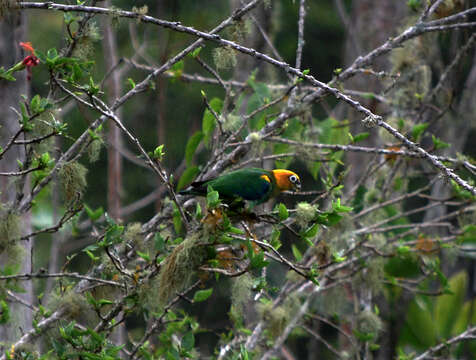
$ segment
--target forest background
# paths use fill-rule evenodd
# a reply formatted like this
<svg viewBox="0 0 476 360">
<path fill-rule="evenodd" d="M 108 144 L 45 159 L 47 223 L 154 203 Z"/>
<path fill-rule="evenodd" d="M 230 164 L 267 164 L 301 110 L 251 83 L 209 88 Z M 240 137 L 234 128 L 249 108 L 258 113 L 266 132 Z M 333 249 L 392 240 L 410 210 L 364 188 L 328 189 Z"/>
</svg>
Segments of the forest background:
<svg viewBox="0 0 476 360">
<path fill-rule="evenodd" d="M 0 199 L 0 358 L 174 359 L 185 358 L 383 359 L 472 358 L 476 357 L 475 194 L 476 119 L 475 2 L 470 0 L 198 1 L 115 1 L 23 2 L 4 0 L 0 2 Z M 238 214 L 227 208 L 212 190 L 203 200 L 176 195 L 195 179 L 206 179 L 239 167 L 289 168 L 300 175 L 303 188 Z"/>
</svg>

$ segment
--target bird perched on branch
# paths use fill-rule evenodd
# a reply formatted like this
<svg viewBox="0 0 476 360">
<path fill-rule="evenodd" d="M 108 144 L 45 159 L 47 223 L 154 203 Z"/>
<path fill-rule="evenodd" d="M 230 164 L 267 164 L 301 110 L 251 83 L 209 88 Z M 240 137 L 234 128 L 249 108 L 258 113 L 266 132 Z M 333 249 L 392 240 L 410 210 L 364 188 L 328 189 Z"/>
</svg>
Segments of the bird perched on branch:
<svg viewBox="0 0 476 360">
<path fill-rule="evenodd" d="M 206 196 L 207 190 L 209 186 L 219 193 L 220 197 L 227 202 L 239 199 L 249 200 L 258 204 L 262 203 L 284 191 L 289 190 L 300 190 L 301 186 L 299 175 L 291 171 L 283 169 L 267 170 L 259 168 L 243 168 L 208 180 L 193 182 L 189 188 L 179 192 L 179 194 L 186 195 L 193 195 Z"/>
</svg>

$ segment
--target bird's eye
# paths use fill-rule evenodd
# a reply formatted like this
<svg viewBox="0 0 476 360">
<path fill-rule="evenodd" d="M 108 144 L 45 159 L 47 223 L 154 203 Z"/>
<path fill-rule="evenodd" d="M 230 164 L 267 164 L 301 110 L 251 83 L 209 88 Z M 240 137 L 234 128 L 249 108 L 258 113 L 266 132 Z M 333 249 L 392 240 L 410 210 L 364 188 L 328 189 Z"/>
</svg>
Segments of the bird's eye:
<svg viewBox="0 0 476 360">
<path fill-rule="evenodd" d="M 291 175 L 289 178 L 289 180 L 293 183 L 299 182 L 298 181 L 298 179 L 296 175 Z"/>
</svg>

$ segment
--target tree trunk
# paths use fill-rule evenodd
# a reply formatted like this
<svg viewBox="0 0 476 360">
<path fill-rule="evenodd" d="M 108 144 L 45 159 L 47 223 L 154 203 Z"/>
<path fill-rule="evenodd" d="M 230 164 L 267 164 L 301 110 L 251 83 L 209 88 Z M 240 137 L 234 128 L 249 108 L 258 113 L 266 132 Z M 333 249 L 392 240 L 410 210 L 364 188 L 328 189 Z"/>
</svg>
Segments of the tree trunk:
<svg viewBox="0 0 476 360">
<path fill-rule="evenodd" d="M 20 95 L 28 95 L 29 89 L 26 78 L 26 73 L 15 73 L 16 82 L 0 80 L 0 108 L 3 112 L 0 116 L 0 145 L 4 146 L 20 128 L 17 114 L 11 108 L 19 109 Z M 25 41 L 26 26 L 25 13 L 12 12 L 0 19 L 0 64 L 7 68 L 20 61 L 24 57 L 18 42 Z M 22 332 L 29 330 L 32 326 L 32 313 L 30 308 L 18 302 L 9 303 L 11 317 L 8 323 L 0 327 L 0 342 L 7 343 L 17 339 Z M 22 191 L 26 189 L 16 189 L 16 178 L 1 176 L 0 181 L 0 187 L 1 191 L 0 200 L 4 208 L 12 208 L 17 196 L 17 191 Z M 25 160 L 25 154 L 22 146 L 13 145 L 0 161 L 0 172 L 18 171 L 17 160 Z M 32 244 L 31 239 L 21 243 L 24 249 L 21 267 L 18 272 L 25 273 L 30 273 L 32 268 Z M 33 303 L 32 281 L 27 281 L 21 284 L 26 292 L 19 294 L 14 294 L 29 304 Z M 23 235 L 30 233 L 30 214 L 20 214 L 22 222 L 21 227 Z M 9 256 L 7 249 L 0 256 L 0 268 L 2 268 Z M 28 180 L 24 187 L 29 187 Z"/>
<path fill-rule="evenodd" d="M 122 185 L 122 159 L 119 150 L 122 146 L 121 130 L 110 120 L 107 134 L 108 148 L 107 154 L 108 156 L 108 211 L 111 217 L 117 221 L 120 217 Z M 109 17 L 104 17 L 104 33 L 103 50 L 107 73 L 110 73 L 110 77 L 106 83 L 109 103 L 120 97 L 122 92 L 121 79 L 118 66 L 118 52 L 116 35 L 112 27 L 111 20 Z M 110 339 L 117 345 L 127 344 L 127 335 L 125 326 L 119 326 L 114 329 Z M 125 315 L 121 312 L 116 318 L 117 322 Z M 116 110 L 116 115 L 121 119 L 121 110 Z M 108 0 L 105 5 L 109 8 L 112 3 Z"/>
</svg>

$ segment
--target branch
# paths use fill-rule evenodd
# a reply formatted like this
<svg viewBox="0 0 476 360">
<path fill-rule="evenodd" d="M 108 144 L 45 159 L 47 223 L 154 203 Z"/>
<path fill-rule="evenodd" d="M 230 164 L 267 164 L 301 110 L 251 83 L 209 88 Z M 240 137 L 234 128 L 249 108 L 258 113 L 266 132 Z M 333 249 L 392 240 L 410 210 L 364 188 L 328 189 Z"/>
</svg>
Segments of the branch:
<svg viewBox="0 0 476 360">
<path fill-rule="evenodd" d="M 422 360 L 443 349 L 453 344 L 466 340 L 474 340 L 476 333 L 476 326 L 474 326 L 467 329 L 467 330 L 460 334 L 429 349 L 423 353 L 418 356 L 413 359 L 415 360 Z"/>
<path fill-rule="evenodd" d="M 56 322 L 62 319 L 64 314 L 67 313 L 66 308 L 60 308 L 47 318 L 37 323 L 36 326 L 24 334 L 16 343 L 12 344 L 13 349 L 32 343 L 32 341 L 43 333 L 49 328 L 53 326 Z M 0 360 L 7 360 L 6 355 L 7 354 L 3 354 L 0 358 Z"/>
<path fill-rule="evenodd" d="M 89 127 L 70 147 L 60 158 L 48 176 L 47 176 L 32 190 L 30 194 L 23 199 L 19 207 L 20 213 L 28 210 L 34 197 L 49 183 L 54 175 L 64 163 L 70 160 L 79 150 L 82 145 L 90 136 L 87 130 L 94 130 L 102 124 L 108 118 L 103 115 L 89 126 Z M 188 54 L 203 44 L 204 39 L 198 39 L 186 48 L 149 74 L 145 79 L 121 97 L 115 100 L 111 106 L 110 110 L 114 111 L 134 96 L 149 89 L 149 85 L 154 78 L 171 68 L 176 63 L 182 59 Z M 19 8 L 33 8 L 49 10 L 74 11 L 82 11 L 90 13 L 100 13 L 121 16 L 119 13 L 128 13 L 133 18 L 139 18 L 143 20 L 144 16 L 140 15 L 136 13 L 120 11 L 118 12 L 108 9 L 93 7 L 85 7 L 78 5 L 67 5 L 57 4 L 49 2 L 45 3 L 27 3 L 23 2 L 17 4 Z M 211 37 L 215 33 L 220 31 L 234 22 L 256 6 L 260 0 L 253 0 L 245 6 L 234 11 L 232 15 L 223 21 L 209 33 Z M 13 142 L 21 131 L 11 140 Z M 0 159 L 6 150 L 0 153 Z M 169 22 L 165 23 L 174 24 Z"/>
<path fill-rule="evenodd" d="M 118 282 L 109 280 L 101 279 L 85 275 L 82 275 L 78 273 L 47 273 L 42 271 L 35 273 L 28 273 L 13 275 L 0 275 L 0 280 L 29 280 L 35 278 L 72 278 L 82 280 L 86 280 L 92 282 L 101 283 L 105 285 L 109 285 L 117 287 L 125 287 L 124 285 Z"/>
<path fill-rule="evenodd" d="M 135 345 L 130 354 L 130 359 L 136 359 L 137 357 L 136 355 L 138 351 L 155 331 L 157 331 L 160 326 L 163 322 L 165 317 L 170 309 L 181 299 L 189 292 L 198 286 L 202 282 L 199 280 L 184 291 L 180 293 L 178 293 L 176 297 L 171 300 L 164 308 L 161 315 L 156 319 L 152 325 L 146 332 L 138 343 Z"/>
<path fill-rule="evenodd" d="M 296 60 L 295 67 L 300 70 L 302 63 L 302 55 L 303 47 L 305 43 L 304 38 L 304 24 L 306 13 L 305 5 L 305 0 L 300 0 L 299 12 L 298 29 L 298 37 L 296 55 Z"/>
<path fill-rule="evenodd" d="M 30 238 L 42 233 L 52 233 L 56 232 L 67 222 L 80 211 L 83 209 L 82 205 L 79 206 L 74 208 L 72 207 L 67 210 L 63 215 L 56 225 L 43 229 L 36 231 L 22 237 L 21 236 L 21 240 L 27 240 Z"/>
<path fill-rule="evenodd" d="M 42 169 L 42 167 L 38 166 L 36 167 L 25 170 L 16 172 L 0 172 L 0 176 L 22 176 L 35 171 Z"/>
<path fill-rule="evenodd" d="M 476 195 L 476 188 L 461 178 L 451 169 L 442 164 L 438 157 L 429 153 L 420 146 L 415 143 L 411 141 L 387 123 L 380 119 L 377 121 L 377 125 L 385 129 L 404 144 L 411 150 L 416 151 L 431 162 L 433 166 L 440 170 L 446 177 L 453 180 L 464 189 Z"/>
<path fill-rule="evenodd" d="M 265 141 L 272 142 L 282 143 L 300 147 L 306 147 L 320 149 L 327 149 L 335 151 L 354 152 L 360 152 L 370 154 L 397 155 L 414 158 L 423 158 L 424 155 L 415 151 L 399 150 L 393 150 L 351 145 L 328 144 L 314 143 L 305 143 L 284 138 L 273 137 L 265 138 Z M 443 156 L 432 155 L 439 161 L 450 162 L 456 164 L 461 164 L 469 169 L 476 170 L 476 165 L 471 164 L 469 161 Z"/>
</svg>

